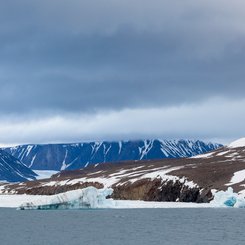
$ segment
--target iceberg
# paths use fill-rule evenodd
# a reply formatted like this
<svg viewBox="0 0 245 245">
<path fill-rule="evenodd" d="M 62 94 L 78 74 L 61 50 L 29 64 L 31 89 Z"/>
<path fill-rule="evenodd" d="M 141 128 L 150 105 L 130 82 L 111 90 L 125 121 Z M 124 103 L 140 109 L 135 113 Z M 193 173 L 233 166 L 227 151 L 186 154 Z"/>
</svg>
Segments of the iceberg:
<svg viewBox="0 0 245 245">
<path fill-rule="evenodd" d="M 112 199 L 107 199 L 108 196 L 112 194 L 113 190 L 110 188 L 102 189 L 98 189 L 94 187 L 87 187 L 87 188 L 76 190 L 70 191 L 63 193 L 55 195 L 49 196 L 45 196 L 39 199 L 32 202 L 27 202 L 20 205 L 18 209 L 21 210 L 49 210 L 70 209 L 87 209 L 92 208 L 90 209 L 97 208 L 112 208 L 114 204 Z"/>
<path fill-rule="evenodd" d="M 214 194 L 214 197 L 213 201 L 210 202 L 210 204 L 216 207 L 231 207 L 244 208 L 245 206 L 245 200 L 243 196 L 233 192 L 233 190 L 230 186 L 227 190 L 228 191 L 220 191 Z"/>
</svg>

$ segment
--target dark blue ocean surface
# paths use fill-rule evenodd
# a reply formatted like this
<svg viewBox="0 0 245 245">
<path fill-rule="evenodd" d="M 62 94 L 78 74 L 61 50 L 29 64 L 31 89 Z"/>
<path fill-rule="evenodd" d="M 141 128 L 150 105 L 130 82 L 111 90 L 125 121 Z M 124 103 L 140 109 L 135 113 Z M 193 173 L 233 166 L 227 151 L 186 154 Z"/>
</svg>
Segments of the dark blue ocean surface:
<svg viewBox="0 0 245 245">
<path fill-rule="evenodd" d="M 5 245 L 41 245 L 61 245 L 65 244 L 72 245 L 124 245 L 173 244 L 190 245 L 215 244 L 230 245 L 237 244 L 241 245 L 245 244 L 245 209 L 228 209 L 142 209 L 120 210 L 99 210 L 35 211 L 17 211 L 13 209 L 0 209 L 0 220 L 1 224 L 0 233 L 0 244 Z"/>
</svg>

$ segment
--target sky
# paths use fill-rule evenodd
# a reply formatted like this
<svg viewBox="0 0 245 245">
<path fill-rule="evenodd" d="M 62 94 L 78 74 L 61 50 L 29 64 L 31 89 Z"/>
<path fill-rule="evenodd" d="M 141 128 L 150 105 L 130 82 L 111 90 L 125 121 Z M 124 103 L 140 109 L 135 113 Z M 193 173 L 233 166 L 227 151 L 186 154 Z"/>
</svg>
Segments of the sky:
<svg viewBox="0 0 245 245">
<path fill-rule="evenodd" d="M 0 146 L 33 143 L 75 142 L 101 140 L 119 140 L 151 138 L 174 139 L 198 139 L 217 142 L 225 144 L 238 138 L 244 137 L 245 105 L 245 68 L 245 0 L 184 0 L 60 0 L 13 0 L 0 2 Z"/>
</svg>

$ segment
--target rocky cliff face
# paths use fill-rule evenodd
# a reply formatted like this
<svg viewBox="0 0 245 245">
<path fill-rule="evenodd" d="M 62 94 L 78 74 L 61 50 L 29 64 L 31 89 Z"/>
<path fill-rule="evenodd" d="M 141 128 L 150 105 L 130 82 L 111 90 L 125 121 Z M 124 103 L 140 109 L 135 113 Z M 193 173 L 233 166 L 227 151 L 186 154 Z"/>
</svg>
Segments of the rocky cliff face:
<svg viewBox="0 0 245 245">
<path fill-rule="evenodd" d="M 108 162 L 117 162 L 131 160 L 135 160 L 175 158 L 189 157 L 207 152 L 221 147 L 221 144 L 205 143 L 201 141 L 179 140 L 168 141 L 166 140 L 140 140 L 136 141 L 103 142 L 97 142 L 73 144 L 62 144 L 40 145 L 27 145 L 8 148 L 4 149 L 10 154 L 19 159 L 29 167 L 35 170 L 67 170 L 78 169 L 96 164 Z"/>
<path fill-rule="evenodd" d="M 146 179 L 137 182 L 131 185 L 117 186 L 113 187 L 114 191 L 111 197 L 114 199 L 127 200 L 135 200 L 154 201 L 177 202 L 175 201 L 184 202 L 209 202 L 212 198 L 211 192 L 203 194 L 201 188 L 197 186 L 195 187 L 186 186 L 179 181 L 174 182 L 173 180 L 163 182 L 159 179 L 155 179 L 152 181 Z"/>
</svg>

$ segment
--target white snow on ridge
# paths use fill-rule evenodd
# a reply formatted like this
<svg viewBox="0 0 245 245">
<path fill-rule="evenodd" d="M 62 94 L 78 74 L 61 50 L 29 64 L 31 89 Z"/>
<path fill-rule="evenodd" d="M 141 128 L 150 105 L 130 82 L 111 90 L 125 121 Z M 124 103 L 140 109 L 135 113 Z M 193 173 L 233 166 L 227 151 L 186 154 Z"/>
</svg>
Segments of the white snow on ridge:
<svg viewBox="0 0 245 245">
<path fill-rule="evenodd" d="M 245 147 L 245 138 L 241 138 L 231 143 L 228 147 L 231 148 Z"/>
<path fill-rule="evenodd" d="M 199 158 L 206 158 L 213 157 L 211 156 L 215 153 L 212 152 L 210 153 L 202 154 L 191 157 L 192 158 L 198 159 Z"/>
<path fill-rule="evenodd" d="M 217 156 L 222 156 L 229 153 L 231 151 L 225 151 L 218 153 Z"/>
<path fill-rule="evenodd" d="M 52 181 L 42 185 L 45 186 L 55 186 L 70 185 L 74 185 L 78 183 L 93 182 L 97 182 L 103 184 L 105 188 L 109 188 L 113 185 L 118 183 L 118 185 L 121 185 L 120 181 L 124 178 L 132 178 L 129 180 L 131 183 L 135 182 L 140 179 L 144 179 L 148 178 L 151 179 L 158 178 L 162 178 L 163 181 L 171 180 L 175 181 L 179 180 L 186 185 L 187 185 L 191 188 L 195 186 L 195 184 L 187 181 L 185 178 L 180 179 L 179 177 L 167 175 L 167 173 L 183 168 L 183 166 L 175 167 L 172 168 L 168 166 L 161 167 L 148 170 L 148 169 L 143 170 L 145 169 L 140 170 L 145 166 L 140 166 L 135 168 L 129 169 L 123 169 L 120 171 L 112 174 L 108 176 L 94 177 L 90 175 L 89 177 L 84 177 L 76 179 L 59 181 Z"/>
<path fill-rule="evenodd" d="M 233 176 L 228 184 L 225 185 L 228 186 L 229 186 L 237 184 L 244 181 L 245 179 L 245 169 L 243 170 L 242 170 L 235 172 Z"/>
<path fill-rule="evenodd" d="M 167 174 L 173 171 L 178 170 L 184 168 L 184 166 L 177 166 L 179 167 L 174 167 L 170 168 L 162 169 L 158 171 L 151 172 L 143 175 L 139 178 L 133 179 L 130 180 L 131 183 L 133 183 L 139 180 L 140 179 L 148 179 L 148 178 L 152 180 L 157 178 L 161 178 L 163 182 L 164 181 L 173 181 L 174 183 L 177 181 L 184 184 L 184 185 L 189 187 L 190 188 L 194 188 L 199 186 L 192 181 L 188 181 L 187 178 L 183 177 L 181 178 L 177 176 L 174 176 Z"/>
</svg>

